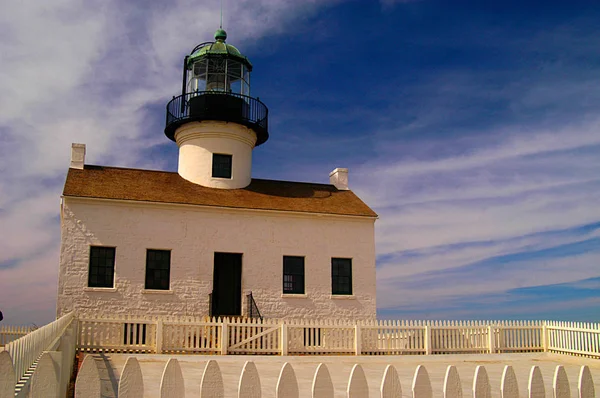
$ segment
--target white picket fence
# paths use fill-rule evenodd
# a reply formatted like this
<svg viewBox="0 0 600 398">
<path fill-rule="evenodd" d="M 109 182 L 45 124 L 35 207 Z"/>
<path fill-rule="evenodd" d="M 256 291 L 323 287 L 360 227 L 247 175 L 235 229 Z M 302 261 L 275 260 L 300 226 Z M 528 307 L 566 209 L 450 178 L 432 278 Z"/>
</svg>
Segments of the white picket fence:
<svg viewBox="0 0 600 398">
<path fill-rule="evenodd" d="M 546 322 L 547 338 L 547 346 L 549 351 L 570 354 L 600 357 L 600 323 L 567 322 L 553 321 Z"/>
<path fill-rule="evenodd" d="M 549 352 L 600 357 L 600 324 L 544 321 L 374 321 L 347 322 L 336 320 L 216 319 L 204 319 L 189 317 L 155 317 L 151 318 L 111 317 L 112 318 L 79 319 L 78 349 L 84 351 L 171 353 L 294 355 L 323 355 L 327 354 L 370 355 L 543 352 Z"/>
<path fill-rule="evenodd" d="M 24 336 L 9 343 L 5 346 L 2 358 L 10 358 L 13 371 L 12 376 L 14 380 L 13 386 L 17 384 L 17 391 L 20 391 L 25 385 L 32 373 L 31 369 L 38 361 L 45 351 L 53 351 L 60 345 L 61 339 L 68 327 L 72 325 L 75 318 L 73 313 L 69 313 L 51 323 L 37 329 Z M 73 353 L 75 348 L 75 341 L 72 341 Z"/>
<path fill-rule="evenodd" d="M 4 325 L 0 327 L 0 348 L 11 342 L 30 333 L 37 328 L 33 326 L 18 326 Z"/>
<path fill-rule="evenodd" d="M 377 397 L 386 398 L 397 398 L 408 395 L 414 398 L 433 398 L 433 390 L 427 369 L 422 364 L 416 368 L 411 386 L 405 386 L 411 393 L 403 395 L 403 387 L 400 382 L 397 371 L 393 365 L 388 365 L 380 379 L 370 381 L 380 387 Z M 534 398 L 545 398 L 546 394 L 544 381 L 539 366 L 533 366 L 529 374 L 528 391 L 520 395 L 516 376 L 512 366 L 504 366 L 500 387 L 502 398 L 516 398 L 523 396 Z M 87 355 L 78 374 L 75 387 L 75 398 L 101 398 L 103 390 L 99 367 L 93 355 Z M 120 375 L 117 394 L 119 398 L 144 397 L 144 383 L 141 368 L 135 357 L 129 357 Z M 177 358 L 170 358 L 163 370 L 160 385 L 160 397 L 179 398 L 185 397 L 185 380 Z M 201 381 L 199 395 L 193 394 L 204 398 L 223 398 L 225 394 L 222 373 L 216 360 L 208 360 Z M 260 398 L 264 393 L 259 373 L 253 361 L 247 361 L 240 375 L 236 397 L 241 398 Z M 290 363 L 285 363 L 280 372 L 274 393 L 277 398 L 299 398 L 299 387 L 294 368 Z M 335 390 L 328 367 L 322 363 L 316 367 L 310 391 L 311 398 L 333 398 Z M 356 363 L 350 373 L 345 389 L 347 398 L 369 398 L 369 382 L 361 365 Z M 443 397 L 448 398 L 462 398 L 463 394 L 461 379 L 455 366 L 451 365 L 447 367 L 443 388 Z M 485 366 L 477 366 L 473 379 L 473 398 L 490 398 L 492 389 Z M 552 386 L 552 396 L 558 398 L 570 398 L 571 387 L 564 366 L 558 365 L 555 369 Z M 579 373 L 577 388 L 579 398 L 595 398 L 594 384 L 589 367 L 582 366 Z M 313 366 L 306 364 L 298 364 L 295 366 Z M 269 373 L 261 377 L 273 377 Z"/>
</svg>

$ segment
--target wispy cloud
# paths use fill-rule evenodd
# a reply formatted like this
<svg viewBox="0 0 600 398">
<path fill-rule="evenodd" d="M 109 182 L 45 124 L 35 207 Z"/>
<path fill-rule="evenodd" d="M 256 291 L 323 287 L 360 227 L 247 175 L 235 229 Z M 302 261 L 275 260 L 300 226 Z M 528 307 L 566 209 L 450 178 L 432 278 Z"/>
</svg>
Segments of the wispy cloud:
<svg viewBox="0 0 600 398">
<path fill-rule="evenodd" d="M 379 306 L 383 316 L 520 316 L 562 307 L 564 315 L 597 307 L 599 296 L 583 294 L 596 285 L 600 212 L 600 143 L 599 38 L 595 18 L 581 17 L 552 25 L 532 26 L 522 29 L 472 19 L 443 27 L 396 35 L 379 49 L 371 36 L 360 42 L 303 35 L 314 26 L 334 26 L 343 13 L 328 14 L 328 21 L 319 21 L 318 14 L 339 1 L 246 0 L 225 2 L 225 26 L 236 45 L 264 56 L 275 49 L 275 35 L 302 35 L 319 41 L 293 71 L 302 85 L 296 93 L 279 91 L 271 120 L 279 133 L 254 159 L 274 178 L 324 181 L 331 168 L 350 165 L 351 187 L 380 214 L 377 227 Z M 70 142 L 88 143 L 88 163 L 163 169 L 171 160 L 160 154 L 174 151 L 160 132 L 165 102 L 179 89 L 181 59 L 196 43 L 211 37 L 219 21 L 219 8 L 187 0 L 138 4 L 93 0 L 83 5 L 71 0 L 47 3 L 10 2 L 0 15 L 2 65 L 0 111 L 0 224 L 4 233 L 0 245 L 0 307 L 10 323 L 47 321 L 53 316 L 59 241 L 59 195 L 68 163 Z M 360 56 L 334 71 L 342 77 L 347 69 L 362 71 L 338 91 L 322 84 L 335 77 L 330 63 L 348 53 L 356 56 L 356 49 L 371 49 L 375 58 Z M 559 303 L 547 300 L 544 291 L 564 292 L 567 285 L 577 293 Z M 286 69 L 271 83 L 277 91 L 292 78 Z M 420 25 L 435 6 L 428 4 L 417 19 Z M 397 9 L 402 1 L 382 0 L 380 4 Z M 299 62 L 294 52 L 285 64 L 288 69 Z M 395 19 L 387 30 L 400 30 Z M 336 52 L 344 46 L 352 46 L 345 54 Z"/>
<path fill-rule="evenodd" d="M 0 221 L 4 233 L 0 242 L 0 264 L 11 265 L 0 268 L 0 307 L 9 323 L 48 321 L 53 315 L 58 265 L 59 230 L 58 226 L 59 198 L 68 162 L 71 141 L 88 144 L 88 162 L 147 168 L 164 167 L 165 158 L 148 158 L 147 153 L 166 141 L 160 130 L 148 132 L 148 107 L 154 106 L 161 115 L 164 104 L 178 90 L 181 58 L 197 43 L 211 38 L 220 21 L 218 7 L 187 0 L 168 2 L 148 1 L 144 5 L 114 1 L 89 1 L 84 4 L 70 0 L 48 3 L 14 2 L 4 5 L 0 18 L 4 40 L 0 44 L 3 72 L 0 76 L 0 143 Z M 292 2 L 284 0 L 226 2 L 226 28 L 237 43 L 251 47 L 254 41 L 266 35 L 272 36 L 293 28 L 295 22 L 337 1 Z"/>
<path fill-rule="evenodd" d="M 600 98 L 595 91 L 597 69 L 579 71 L 578 66 L 568 59 L 573 54 L 582 54 L 580 45 L 588 49 L 592 36 L 561 27 L 543 34 L 547 39 L 534 38 L 526 46 L 540 45 L 540 51 L 556 52 L 557 58 L 532 75 L 525 65 L 512 68 L 513 76 L 492 70 L 437 72 L 435 78 L 413 87 L 406 94 L 414 103 L 404 101 L 396 119 L 380 118 L 381 126 L 374 135 L 378 155 L 363 162 L 352 176 L 354 185 L 364 199 L 375 207 L 380 216 L 377 226 L 378 270 L 378 306 L 386 316 L 422 313 L 451 316 L 464 313 L 464 306 L 489 299 L 497 303 L 486 307 L 486 316 L 530 313 L 545 306 L 538 303 L 527 309 L 531 296 L 518 302 L 519 289 L 559 285 L 598 277 L 599 250 L 600 192 L 600 120 L 597 116 L 600 105 Z M 597 294 L 587 305 L 574 298 L 563 304 L 565 308 L 598 304 Z M 509 39 L 501 39 L 489 45 L 503 43 L 504 51 L 517 51 Z M 556 47 L 549 49 L 548 37 L 556 38 Z M 567 315 L 578 312 L 562 311 Z"/>
</svg>

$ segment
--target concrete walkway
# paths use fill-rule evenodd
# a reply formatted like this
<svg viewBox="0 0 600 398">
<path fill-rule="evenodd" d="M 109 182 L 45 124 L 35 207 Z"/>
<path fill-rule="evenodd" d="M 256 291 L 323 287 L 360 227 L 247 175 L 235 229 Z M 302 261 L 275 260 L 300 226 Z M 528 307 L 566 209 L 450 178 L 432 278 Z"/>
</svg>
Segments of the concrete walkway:
<svg viewBox="0 0 600 398">
<path fill-rule="evenodd" d="M 512 365 L 518 379 L 520 395 L 526 398 L 529 373 L 532 366 L 536 365 L 540 367 L 546 387 L 546 397 L 552 397 L 552 383 L 555 367 L 560 364 L 564 366 L 570 381 L 572 397 L 577 397 L 577 386 L 578 376 L 581 365 L 589 365 L 594 380 L 596 392 L 600 396 L 600 360 L 553 354 L 536 353 L 531 354 L 459 355 L 401 356 L 293 356 L 288 357 L 274 356 L 230 356 L 122 354 L 106 354 L 100 363 L 106 365 L 103 375 L 105 397 L 116 397 L 119 376 L 129 355 L 137 357 L 143 373 L 145 392 L 144 397 L 159 397 L 158 393 L 162 373 L 168 359 L 172 357 L 177 358 L 180 363 L 185 382 L 186 397 L 198 397 L 201 379 L 206 363 L 210 359 L 216 360 L 222 371 L 226 397 L 237 397 L 237 387 L 243 366 L 246 361 L 254 361 L 259 372 L 263 397 L 270 398 L 275 397 L 275 388 L 282 365 L 286 362 L 291 363 L 296 373 L 301 397 L 311 397 L 312 380 L 317 366 L 321 362 L 326 364 L 330 371 L 335 390 L 336 398 L 346 397 L 346 390 L 351 369 L 355 363 L 360 363 L 363 367 L 368 381 L 371 397 L 379 397 L 379 388 L 385 367 L 392 363 L 397 369 L 402 386 L 403 397 L 412 397 L 411 386 L 413 376 L 417 365 L 424 365 L 429 373 L 435 397 L 441 397 L 445 373 L 448 365 L 455 365 L 460 375 L 463 387 L 463 396 L 472 397 L 473 376 L 477 365 L 484 365 L 489 375 L 493 397 L 500 397 L 500 383 L 504 365 Z"/>
</svg>

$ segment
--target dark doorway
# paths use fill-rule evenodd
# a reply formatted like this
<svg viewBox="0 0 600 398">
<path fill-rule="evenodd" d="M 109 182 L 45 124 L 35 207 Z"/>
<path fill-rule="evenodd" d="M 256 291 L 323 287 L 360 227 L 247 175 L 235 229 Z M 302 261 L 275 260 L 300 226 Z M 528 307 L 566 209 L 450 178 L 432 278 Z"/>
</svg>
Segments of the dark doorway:
<svg viewBox="0 0 600 398">
<path fill-rule="evenodd" d="M 215 252 L 214 257 L 213 289 L 212 300 L 212 316 L 241 316 L 241 296 L 242 254 L 230 253 L 221 253 Z"/>
</svg>

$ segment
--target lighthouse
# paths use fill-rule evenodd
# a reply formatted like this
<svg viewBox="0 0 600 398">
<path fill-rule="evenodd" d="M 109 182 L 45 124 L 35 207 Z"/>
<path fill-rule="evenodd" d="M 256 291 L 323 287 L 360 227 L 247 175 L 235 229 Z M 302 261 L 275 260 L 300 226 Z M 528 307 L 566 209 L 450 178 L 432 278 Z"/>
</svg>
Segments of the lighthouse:
<svg viewBox="0 0 600 398">
<path fill-rule="evenodd" d="M 251 96 L 250 86 L 251 62 L 233 45 L 226 43 L 227 35 L 223 29 L 217 29 L 213 41 L 199 44 L 184 58 L 181 96 L 174 97 L 167 105 L 165 133 L 168 138 L 176 142 L 179 148 L 178 174 L 183 178 L 193 183 L 212 188 L 229 189 L 247 188 L 251 181 L 252 152 L 255 147 L 266 142 L 269 136 L 268 129 L 268 107 L 257 98 Z"/>
<path fill-rule="evenodd" d="M 336 168 L 329 175 L 329 183 L 322 183 L 252 178 L 252 151 L 269 139 L 267 106 L 251 93 L 250 76 L 253 68 L 249 59 L 227 42 L 226 31 L 218 29 L 213 41 L 198 44 L 183 60 L 181 93 L 167 103 L 164 134 L 179 147 L 178 172 L 86 164 L 85 144 L 73 144 L 70 164 L 61 200 L 61 242 L 57 307 L 58 316 L 74 311 L 80 316 L 185 316 L 338 319 L 374 319 L 376 315 L 376 279 L 374 225 L 378 215 L 348 188 L 348 169 Z M 152 329 L 138 330 L 144 336 Z M 115 333 L 124 329 L 117 323 Z"/>
</svg>

